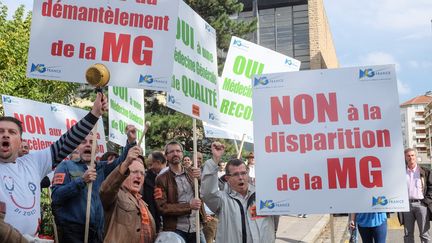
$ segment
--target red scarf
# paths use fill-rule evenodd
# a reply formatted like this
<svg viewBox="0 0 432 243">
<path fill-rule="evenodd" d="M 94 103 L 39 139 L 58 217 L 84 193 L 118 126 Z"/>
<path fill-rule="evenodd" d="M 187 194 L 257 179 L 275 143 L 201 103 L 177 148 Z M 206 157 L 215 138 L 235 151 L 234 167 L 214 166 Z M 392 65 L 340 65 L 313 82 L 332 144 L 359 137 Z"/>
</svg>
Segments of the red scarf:
<svg viewBox="0 0 432 243">
<path fill-rule="evenodd" d="M 141 218 L 141 233 L 140 242 L 145 243 L 153 243 L 155 240 L 155 233 L 153 230 L 151 216 L 143 200 L 142 201 L 142 196 L 138 193 L 134 194 L 134 195 L 138 202 L 140 208 Z"/>
</svg>

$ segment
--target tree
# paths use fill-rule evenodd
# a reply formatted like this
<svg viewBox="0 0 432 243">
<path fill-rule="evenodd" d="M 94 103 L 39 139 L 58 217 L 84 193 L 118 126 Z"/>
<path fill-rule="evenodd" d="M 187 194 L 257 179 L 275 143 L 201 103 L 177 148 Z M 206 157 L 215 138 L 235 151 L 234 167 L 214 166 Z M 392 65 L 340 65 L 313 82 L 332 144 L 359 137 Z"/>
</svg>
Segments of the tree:
<svg viewBox="0 0 432 243">
<path fill-rule="evenodd" d="M 159 99 L 155 98 L 157 93 L 161 96 L 160 92 L 147 90 L 145 93 L 146 101 L 145 107 L 146 117 L 146 121 L 150 121 L 151 125 L 146 135 L 146 151 L 150 152 L 154 150 L 162 150 L 167 142 L 172 140 L 176 140 L 184 145 L 184 150 L 189 152 L 193 151 L 193 141 L 192 118 L 179 112 L 173 110 L 160 103 Z M 203 126 L 201 121 L 197 119 L 197 150 L 207 155 L 211 154 L 210 145 L 215 139 L 205 138 Z M 227 157 L 235 154 L 235 149 L 233 144 L 229 140 L 221 141 L 226 145 L 226 155 Z"/>
<path fill-rule="evenodd" d="M 47 103 L 56 102 L 66 104 L 71 104 L 74 100 L 79 84 L 61 82 L 57 81 L 52 81 L 37 79 L 31 79 L 26 77 L 28 50 L 29 46 L 31 17 L 31 11 L 25 15 L 23 4 L 17 9 L 11 20 L 7 20 L 7 7 L 0 2 L 0 83 L 0 93 L 39 101 Z"/>
</svg>

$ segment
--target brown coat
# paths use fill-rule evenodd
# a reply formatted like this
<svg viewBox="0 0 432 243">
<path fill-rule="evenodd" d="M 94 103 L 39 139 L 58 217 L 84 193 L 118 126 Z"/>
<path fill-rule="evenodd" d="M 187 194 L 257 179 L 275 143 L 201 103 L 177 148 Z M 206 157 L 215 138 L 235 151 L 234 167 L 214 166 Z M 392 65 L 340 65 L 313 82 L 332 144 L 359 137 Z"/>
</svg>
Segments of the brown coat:
<svg viewBox="0 0 432 243">
<path fill-rule="evenodd" d="M 27 243 L 28 241 L 14 228 L 11 225 L 4 222 L 5 215 L 6 209 L 6 205 L 4 202 L 0 201 L 0 243 L 14 242 L 19 243 Z"/>
<path fill-rule="evenodd" d="M 166 172 L 160 175 L 156 178 L 155 195 L 155 199 L 158 211 L 161 213 L 163 220 L 163 231 L 175 231 L 177 224 L 177 218 L 180 216 L 190 215 L 192 211 L 189 203 L 178 203 L 178 197 L 177 184 L 175 180 L 175 174 L 169 168 Z M 190 175 L 190 170 L 185 167 L 186 173 L 186 177 L 188 181 L 191 185 L 194 192 L 194 185 L 192 177 Z M 202 203 L 200 211 L 200 217 L 202 223 L 206 217 L 204 207 L 204 203 Z"/>
<path fill-rule="evenodd" d="M 125 175 L 123 175 L 119 172 L 119 165 L 107 178 L 102 184 L 100 191 L 100 197 L 104 208 L 105 218 L 105 235 L 104 242 L 109 243 L 125 242 L 130 243 L 136 243 L 140 242 L 141 226 L 141 215 L 139 205 L 136 198 L 126 188 L 122 187 L 122 183 L 129 176 L 129 169 Z M 156 232 L 154 220 L 146 206 L 147 213 L 151 221 L 152 232 Z M 155 239 L 155 234 L 151 238 L 153 243 Z"/>
</svg>

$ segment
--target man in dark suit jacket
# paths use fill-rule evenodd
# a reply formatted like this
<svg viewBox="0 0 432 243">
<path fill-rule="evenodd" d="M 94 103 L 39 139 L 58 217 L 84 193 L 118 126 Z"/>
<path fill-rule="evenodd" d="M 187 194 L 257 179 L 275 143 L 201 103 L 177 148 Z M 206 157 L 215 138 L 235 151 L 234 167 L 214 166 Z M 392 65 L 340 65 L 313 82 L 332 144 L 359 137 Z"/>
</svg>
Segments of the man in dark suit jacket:
<svg viewBox="0 0 432 243">
<path fill-rule="evenodd" d="M 166 159 L 163 153 L 158 151 L 155 151 L 150 154 L 148 159 L 149 161 L 149 168 L 146 173 L 144 183 L 142 194 L 142 199 L 148 204 L 148 208 L 154 219 L 156 224 L 156 232 L 159 232 L 161 225 L 161 216 L 157 209 L 156 203 L 154 197 L 154 193 L 156 177 L 162 169 L 166 167 Z"/>
</svg>

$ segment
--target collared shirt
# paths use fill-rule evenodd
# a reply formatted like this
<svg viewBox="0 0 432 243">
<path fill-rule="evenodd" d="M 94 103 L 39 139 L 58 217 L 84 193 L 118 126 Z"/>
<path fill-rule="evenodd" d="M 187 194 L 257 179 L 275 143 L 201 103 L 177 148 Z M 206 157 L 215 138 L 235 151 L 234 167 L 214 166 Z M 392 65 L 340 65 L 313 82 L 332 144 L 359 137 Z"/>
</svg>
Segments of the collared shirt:
<svg viewBox="0 0 432 243">
<path fill-rule="evenodd" d="M 177 186 L 178 199 L 178 203 L 190 203 L 190 202 L 194 197 L 194 193 L 191 185 L 187 179 L 186 176 L 186 172 L 182 168 L 182 172 L 178 174 L 174 172 L 173 172 L 175 175 L 175 179 Z M 177 225 L 176 229 L 186 232 L 190 233 L 191 232 L 196 232 L 195 227 L 196 229 L 195 219 L 197 211 L 198 210 L 192 210 L 191 214 L 189 215 L 182 216 L 178 217 L 177 221 Z"/>
<path fill-rule="evenodd" d="M 408 187 L 408 191 L 409 199 L 424 199 L 423 191 L 423 187 L 420 174 L 420 168 L 417 164 L 412 170 L 407 167 L 406 172 L 407 183 Z"/>
</svg>

